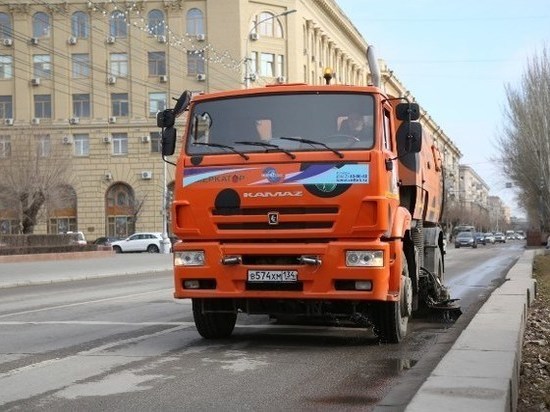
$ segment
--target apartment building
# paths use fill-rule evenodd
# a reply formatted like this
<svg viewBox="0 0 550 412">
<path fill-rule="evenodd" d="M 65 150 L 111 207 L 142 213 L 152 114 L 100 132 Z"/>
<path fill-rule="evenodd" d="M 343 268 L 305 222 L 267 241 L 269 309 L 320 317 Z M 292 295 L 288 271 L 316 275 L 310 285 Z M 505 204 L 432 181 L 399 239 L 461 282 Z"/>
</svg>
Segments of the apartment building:
<svg viewBox="0 0 550 412">
<path fill-rule="evenodd" d="M 366 85 L 369 81 L 369 71 L 365 56 L 367 42 L 333 0 L 223 0 L 101 1 L 9 0 L 0 3 L 0 168 L 13 177 L 0 182 L 0 229 L 1 233 L 19 233 L 23 224 L 21 187 L 40 183 L 44 197 L 34 231 L 38 234 L 80 230 L 90 239 L 105 235 L 125 236 L 136 231 L 163 231 L 163 224 L 169 220 L 166 210 L 174 180 L 174 168 L 161 160 L 160 137 L 155 118 L 157 112 L 173 105 L 173 99 L 187 89 L 197 93 L 288 82 L 323 83 L 324 67 L 334 68 L 336 83 Z M 456 159 L 461 153 L 424 110 L 422 121 L 434 135 L 442 152 L 447 149 Z M 386 65 L 382 65 L 383 86 L 394 95 L 405 95 L 406 89 Z M 35 176 L 17 181 L 25 169 Z"/>
</svg>

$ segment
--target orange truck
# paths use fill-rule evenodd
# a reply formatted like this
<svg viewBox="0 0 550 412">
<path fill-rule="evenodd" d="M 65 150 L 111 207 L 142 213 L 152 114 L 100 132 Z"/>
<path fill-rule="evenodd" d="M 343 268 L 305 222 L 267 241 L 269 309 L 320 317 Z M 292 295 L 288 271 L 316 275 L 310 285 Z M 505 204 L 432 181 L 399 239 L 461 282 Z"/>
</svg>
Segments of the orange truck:
<svg viewBox="0 0 550 412">
<path fill-rule="evenodd" d="M 267 314 L 279 321 L 291 317 L 311 317 L 372 328 L 381 341 L 396 343 L 405 337 L 409 319 L 418 308 L 444 306 L 451 301 L 442 283 L 444 263 L 443 233 L 439 224 L 442 208 L 443 185 L 440 154 L 418 121 L 420 115 L 418 105 L 385 94 L 381 88 L 376 64 L 370 64 L 375 85 L 363 86 L 330 85 L 330 71 L 326 73 L 327 85 L 288 84 L 191 96 L 185 91 L 172 108 L 158 114 L 157 123 L 162 129 L 162 157 L 174 154 L 176 143 L 175 119 L 186 111 L 184 133 L 178 142 L 182 147 L 176 165 L 174 199 L 171 208 L 172 231 L 181 240 L 173 246 L 175 299 L 191 299 L 196 329 L 205 339 L 228 337 L 234 330 L 238 313 Z M 356 125 L 349 128 L 352 117 Z"/>
</svg>

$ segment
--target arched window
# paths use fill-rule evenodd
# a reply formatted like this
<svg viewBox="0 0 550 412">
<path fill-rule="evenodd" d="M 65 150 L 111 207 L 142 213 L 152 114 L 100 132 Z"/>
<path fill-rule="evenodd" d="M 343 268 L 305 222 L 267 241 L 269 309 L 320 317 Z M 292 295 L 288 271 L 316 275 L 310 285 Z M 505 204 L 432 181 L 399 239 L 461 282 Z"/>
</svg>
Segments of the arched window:
<svg viewBox="0 0 550 412">
<path fill-rule="evenodd" d="M 46 204 L 48 215 L 48 233 L 54 234 L 61 233 L 65 233 L 68 231 L 78 231 L 77 216 L 77 197 L 76 192 L 72 186 L 66 185 L 60 185 L 53 189 L 47 200 Z"/>
<path fill-rule="evenodd" d="M 148 13 L 148 17 L 147 24 L 148 32 L 152 35 L 159 36 L 165 34 L 165 24 L 164 15 L 162 11 L 154 9 L 156 10 L 152 10 Z"/>
<path fill-rule="evenodd" d="M 262 12 L 257 15 L 255 19 L 252 23 L 252 27 L 256 26 L 255 31 L 261 36 L 269 37 L 282 38 L 283 36 L 283 31 L 282 26 L 280 22 L 275 16 L 275 15 L 269 12 Z"/>
<path fill-rule="evenodd" d="M 12 28 L 11 20 L 9 15 L 5 13 L 0 13 L 0 38 L 5 39 L 11 39 L 13 35 Z"/>
<path fill-rule="evenodd" d="M 196 8 L 192 8 L 187 12 L 187 16 L 186 20 L 187 26 L 186 32 L 191 35 L 205 34 L 204 25 L 204 16 L 202 11 Z"/>
<path fill-rule="evenodd" d="M 106 232 L 107 236 L 126 237 L 135 232 L 135 222 L 137 210 L 134 193 L 131 187 L 122 183 L 114 183 L 108 190 L 106 194 L 105 204 L 106 226 Z"/>
<path fill-rule="evenodd" d="M 42 12 L 38 12 L 33 15 L 33 37 L 40 38 L 45 37 L 49 37 L 51 28 L 50 23 L 50 16 Z"/>
<path fill-rule="evenodd" d="M 79 38 L 86 39 L 89 37 L 89 19 L 87 14 L 81 11 L 78 11 L 72 14 L 71 21 L 71 30 L 72 36 Z"/>
<path fill-rule="evenodd" d="M 116 37 L 123 38 L 127 37 L 127 26 L 126 17 L 124 13 L 118 10 L 116 10 L 111 13 L 110 20 L 110 35 Z"/>
</svg>

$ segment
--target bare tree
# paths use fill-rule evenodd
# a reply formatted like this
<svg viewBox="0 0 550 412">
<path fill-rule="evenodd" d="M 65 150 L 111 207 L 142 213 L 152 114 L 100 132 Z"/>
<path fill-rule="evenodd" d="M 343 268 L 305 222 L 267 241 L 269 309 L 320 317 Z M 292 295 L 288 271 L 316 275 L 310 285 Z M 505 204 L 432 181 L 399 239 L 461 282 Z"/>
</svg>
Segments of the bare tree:
<svg viewBox="0 0 550 412">
<path fill-rule="evenodd" d="M 522 206 L 527 212 L 531 222 L 539 222 L 541 229 L 548 229 L 550 222 L 550 59 L 548 47 L 544 47 L 540 55 L 536 55 L 529 61 L 520 85 L 514 87 L 510 84 L 506 86 L 507 102 L 503 134 L 499 138 L 499 160 L 503 167 L 503 173 L 509 178 L 519 190 L 518 197 Z"/>
<path fill-rule="evenodd" d="M 70 183 L 70 158 L 64 154 L 57 145 L 53 145 L 48 134 L 35 135 L 31 136 L 30 133 L 16 136 L 12 143 L 12 150 L 10 156 L 2 160 L 2 190 L 0 190 L 0 204 L 4 208 L 9 209 L 19 222 L 19 232 L 24 234 L 33 233 L 35 227 L 43 215 L 45 203 L 51 199 L 53 205 L 63 200 L 59 198 L 59 187 Z"/>
</svg>

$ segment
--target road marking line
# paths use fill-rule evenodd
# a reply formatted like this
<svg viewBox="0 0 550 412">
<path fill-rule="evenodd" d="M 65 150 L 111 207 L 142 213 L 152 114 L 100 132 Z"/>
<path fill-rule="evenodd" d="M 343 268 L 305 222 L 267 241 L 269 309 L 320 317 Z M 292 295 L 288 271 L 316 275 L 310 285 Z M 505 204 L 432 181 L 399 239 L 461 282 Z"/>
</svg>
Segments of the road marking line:
<svg viewBox="0 0 550 412">
<path fill-rule="evenodd" d="M 11 325 L 107 325 L 150 326 L 180 326 L 185 327 L 194 326 L 194 322 L 128 322 L 106 321 L 0 321 L 0 325 L 10 326 Z"/>
</svg>

